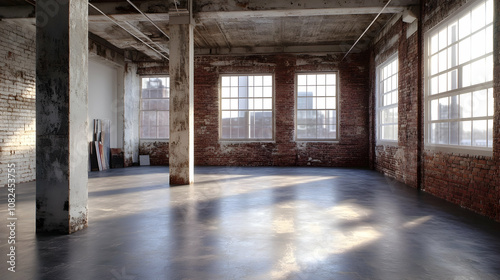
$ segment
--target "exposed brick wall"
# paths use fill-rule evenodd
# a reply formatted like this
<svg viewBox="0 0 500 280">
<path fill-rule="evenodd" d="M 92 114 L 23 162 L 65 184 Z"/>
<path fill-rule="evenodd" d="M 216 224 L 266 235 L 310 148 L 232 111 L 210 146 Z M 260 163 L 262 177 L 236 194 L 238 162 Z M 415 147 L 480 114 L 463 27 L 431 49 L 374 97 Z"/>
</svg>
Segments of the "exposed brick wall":
<svg viewBox="0 0 500 280">
<path fill-rule="evenodd" d="M 417 121 L 419 117 L 418 104 L 418 33 L 416 32 L 407 38 L 407 33 L 408 25 L 404 23 L 400 18 L 387 30 L 383 37 L 374 44 L 372 48 L 372 56 L 373 64 L 371 69 L 372 73 L 372 84 L 371 113 L 373 126 L 372 139 L 376 140 L 376 121 L 375 117 L 376 111 L 376 67 L 387 60 L 391 56 L 398 52 L 399 70 L 398 77 L 399 81 L 398 94 L 399 92 L 398 107 L 399 114 L 398 121 L 398 141 L 397 145 L 387 145 L 377 144 L 373 141 L 375 157 L 373 167 L 377 170 L 381 172 L 413 187 L 417 188 L 417 170 L 418 158 L 417 145 L 419 138 Z"/>
<path fill-rule="evenodd" d="M 418 32 L 408 38 L 406 36 L 407 24 L 400 21 L 394 25 L 384 34 L 383 38 L 375 43 L 372 49 L 372 60 L 371 75 L 374 75 L 375 67 L 397 48 L 399 52 L 400 65 L 399 80 L 399 144 L 395 147 L 374 145 L 373 165 L 375 169 L 391 177 L 415 187 L 420 187 L 425 191 L 459 205 L 500 221 L 500 97 L 500 64 L 498 56 L 500 45 L 498 38 L 500 25 L 500 6 L 496 2 L 494 67 L 495 106 L 494 153 L 493 157 L 476 156 L 464 154 L 457 154 L 438 152 L 426 149 L 419 154 L 417 145 L 423 145 L 423 139 L 417 135 L 423 135 L 423 131 L 419 131 L 418 120 L 423 118 L 423 104 L 419 104 L 419 96 L 423 96 L 423 91 L 419 89 L 419 83 L 423 83 L 423 79 L 419 79 L 419 74 L 418 57 L 423 57 L 423 53 L 418 54 L 418 44 L 422 43 L 424 37 L 419 38 Z M 422 35 L 470 1 L 448 1 L 428 0 L 422 2 Z M 374 122 L 374 110 L 373 105 L 375 93 L 374 84 L 371 85 L 371 121 Z M 418 174 L 418 159 L 421 155 L 422 159 L 421 174 Z M 399 38 L 395 44 L 392 38 L 399 32 Z M 417 183 L 419 178 L 422 182 L 420 186 Z"/>
<path fill-rule="evenodd" d="M 471 209 L 489 217 L 499 220 L 498 216 L 500 208 L 498 198 L 498 170 L 497 163 L 490 157 L 447 154 L 446 153 L 426 151 L 424 165 L 424 183 L 425 191 L 459 205 L 463 207 Z"/>
<path fill-rule="evenodd" d="M 168 159 L 169 161 L 168 154 L 169 150 L 168 149 L 168 141 L 146 141 L 140 143 L 139 148 L 139 155 L 150 155 L 150 165 L 168 165 Z"/>
<path fill-rule="evenodd" d="M 36 81 L 35 72 L 35 33 L 18 25 L 0 21 L 0 186 L 4 186 L 7 182 L 7 165 L 14 162 L 16 166 L 16 182 L 34 181 L 36 175 L 35 166 L 35 85 Z"/>
<path fill-rule="evenodd" d="M 195 86 L 194 90 L 195 120 L 195 165 L 279 166 L 343 166 L 368 167 L 368 132 L 368 103 L 369 93 L 368 89 L 369 59 L 368 54 L 351 54 L 345 61 L 341 62 L 341 56 L 324 55 L 320 56 L 290 55 L 258 55 L 241 57 L 235 56 L 196 56 L 195 61 Z M 275 142 L 219 142 L 219 75 L 224 74 L 235 74 L 273 73 L 275 78 Z M 295 74 L 301 72 L 335 71 L 339 70 L 340 86 L 340 139 L 339 143 L 323 142 L 296 142 L 294 138 Z M 156 63 L 139 63 L 138 73 L 144 75 L 155 73 L 167 73 L 168 65 L 160 65 Z M 141 153 L 149 153 L 151 158 L 161 155 L 163 158 L 159 162 L 166 160 L 163 155 L 168 153 L 168 144 L 157 147 L 153 144 L 141 145 Z"/>
<path fill-rule="evenodd" d="M 279 55 L 235 57 L 227 56 L 210 56 L 196 57 L 195 62 L 195 165 L 229 165 L 252 166 L 272 165 L 277 166 L 303 166 L 307 165 L 324 166 L 368 166 L 368 55 L 352 54 L 345 62 L 340 62 L 341 56 L 309 56 Z M 243 74 L 262 73 L 275 73 L 275 109 L 276 121 L 274 142 L 220 142 L 218 138 L 219 96 L 218 86 L 220 74 L 230 74 L 233 73 Z M 294 100 L 295 76 L 296 72 L 317 71 L 339 70 L 340 80 L 340 143 L 316 142 L 295 142 L 294 137 Z"/>
</svg>

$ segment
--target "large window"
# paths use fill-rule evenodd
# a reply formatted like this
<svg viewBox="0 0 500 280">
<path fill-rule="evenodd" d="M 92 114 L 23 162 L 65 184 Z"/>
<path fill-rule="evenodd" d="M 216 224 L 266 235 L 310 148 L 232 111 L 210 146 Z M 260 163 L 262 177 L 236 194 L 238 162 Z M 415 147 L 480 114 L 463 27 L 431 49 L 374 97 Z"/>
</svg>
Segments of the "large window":
<svg viewBox="0 0 500 280">
<path fill-rule="evenodd" d="M 141 99 L 140 112 L 140 139 L 169 139 L 169 98 L 170 94 L 169 89 L 169 77 L 144 77 L 142 80 Z"/>
<path fill-rule="evenodd" d="M 222 140 L 272 140 L 274 123 L 273 119 L 274 95 L 272 75 L 231 75 L 231 76 L 221 76 L 221 93 L 220 118 L 221 130 L 220 134 Z"/>
<path fill-rule="evenodd" d="M 475 150 L 477 154 L 490 154 L 493 146 L 493 117 L 494 111 L 493 88 L 493 0 L 474 1 L 470 6 L 453 17 L 440 24 L 426 35 L 426 97 L 425 101 L 426 109 L 426 145 L 433 147 L 438 146 L 464 149 Z"/>
<path fill-rule="evenodd" d="M 378 93 L 377 98 L 377 120 L 378 140 L 385 141 L 397 142 L 398 138 L 398 59 L 397 54 L 390 58 L 384 63 L 377 68 Z"/>
<path fill-rule="evenodd" d="M 298 74 L 297 77 L 296 109 L 297 107 L 296 120 L 296 140 L 336 140 L 338 137 L 338 82 L 337 73 L 319 73 L 317 74 Z"/>
</svg>

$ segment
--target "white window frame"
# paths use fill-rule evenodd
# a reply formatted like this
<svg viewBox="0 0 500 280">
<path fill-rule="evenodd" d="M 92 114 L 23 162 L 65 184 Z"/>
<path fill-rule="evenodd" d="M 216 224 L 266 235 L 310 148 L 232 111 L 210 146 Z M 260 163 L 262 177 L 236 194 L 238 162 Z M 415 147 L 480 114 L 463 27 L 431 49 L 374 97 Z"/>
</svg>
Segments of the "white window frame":
<svg viewBox="0 0 500 280">
<path fill-rule="evenodd" d="M 486 60 L 486 68 L 488 64 L 487 58 L 493 55 L 493 38 L 484 37 L 486 42 L 491 41 L 491 52 L 487 52 L 474 58 L 472 56 L 464 62 L 460 63 L 461 58 L 459 44 L 468 39 L 473 40 L 473 36 L 485 30 L 485 34 L 489 27 L 493 28 L 494 20 L 478 30 L 471 32 L 468 36 L 460 37 L 460 28 L 457 32 L 459 35 L 456 42 L 449 44 L 446 41 L 446 46 L 442 50 L 439 46 L 439 39 L 437 39 L 438 47 L 438 51 L 433 53 L 431 49 L 431 41 L 434 36 L 442 31 L 448 25 L 452 26 L 455 21 L 459 21 L 464 15 L 472 11 L 480 5 L 487 2 L 489 0 L 475 0 L 466 4 L 458 11 L 425 33 L 424 50 L 425 55 L 424 74 L 424 129 L 425 149 L 434 150 L 451 153 L 487 156 L 492 156 L 493 152 L 492 143 L 491 147 L 484 147 L 472 146 L 474 129 L 473 127 L 474 121 L 485 121 L 488 126 L 493 124 L 493 120 L 494 116 L 488 112 L 492 110 L 494 100 L 487 100 L 486 116 L 478 117 L 473 115 L 473 101 L 467 109 L 471 109 L 470 117 L 461 117 L 461 106 L 457 105 L 458 110 L 457 117 L 452 118 L 450 112 L 448 112 L 448 118 L 443 121 L 437 120 L 432 120 L 433 116 L 431 102 L 443 98 L 449 98 L 451 103 L 451 97 L 458 97 L 458 103 L 460 103 L 460 98 L 466 94 L 471 93 L 471 100 L 473 100 L 475 92 L 486 90 L 486 95 L 488 99 L 494 95 L 487 90 L 493 88 L 493 77 L 488 81 L 464 87 L 462 86 L 463 80 L 464 67 L 482 59 Z M 431 142 L 431 125 L 434 124 L 446 123 L 450 126 L 453 122 L 458 123 L 458 134 L 457 138 L 458 144 L 441 144 Z M 446 59 L 446 70 L 439 69 L 437 73 L 431 73 L 431 55 L 435 55 L 454 45 L 458 45 L 458 49 L 456 52 L 457 65 L 452 67 L 448 66 L 449 55 Z M 433 94 L 431 94 L 432 79 L 456 70 L 457 72 L 457 82 L 456 88 Z M 460 121 L 465 122 L 470 121 L 472 125 L 470 131 L 470 137 L 471 145 L 461 145 L 460 132 Z M 494 131 L 487 126 L 486 133 L 486 146 L 488 146 L 488 139 L 493 143 L 493 134 L 489 135 L 490 131 Z M 450 142 L 450 134 L 448 134 L 448 143 Z M 438 115 L 441 114 L 438 104 Z M 469 78 L 472 84 L 472 75 Z M 445 38 L 449 38 L 449 32 Z M 489 78 L 486 72 L 485 77 Z M 451 85 L 447 82 L 447 86 Z M 487 11 L 488 7 L 484 9 Z M 493 69 L 493 62 L 491 66 Z"/>
<path fill-rule="evenodd" d="M 340 114 L 340 98 L 339 71 L 329 71 L 325 72 L 304 72 L 296 73 L 295 78 L 295 131 L 295 140 L 298 142 L 338 142 L 340 133 L 340 122 L 339 118 Z M 326 109 L 326 103 L 325 105 L 325 109 L 314 108 L 306 109 L 302 109 L 298 108 L 299 102 L 299 86 L 304 86 L 299 84 L 299 75 L 331 75 L 335 75 L 335 96 L 328 96 L 335 98 L 335 109 Z M 325 125 L 335 125 L 335 137 L 316 138 L 307 138 L 309 137 L 300 138 L 298 134 L 299 127 L 298 116 L 300 110 L 310 110 L 321 111 L 319 110 L 331 111 L 335 110 L 335 124 L 325 123 Z M 315 124 L 318 125 L 318 119 Z M 315 87 L 319 87 L 316 83 Z M 319 96 L 314 96 L 312 97 L 316 98 Z M 326 88 L 327 83 L 325 83 Z"/>
<path fill-rule="evenodd" d="M 376 114 L 377 136 L 377 144 L 388 145 L 398 145 L 399 136 L 398 138 L 399 110 L 398 111 L 399 102 L 399 64 L 398 51 L 392 55 L 377 67 L 376 72 Z M 382 124 L 382 115 L 384 111 L 389 111 L 392 109 L 396 109 L 395 117 L 395 121 L 391 123 Z M 382 130 L 384 126 L 388 126 L 390 125 L 395 125 L 395 131 L 392 131 L 397 139 L 392 139 L 382 138 Z M 391 69 L 391 74 L 387 78 L 383 73 L 388 66 L 390 67 L 396 61 L 396 71 L 394 74 L 394 69 Z M 391 78 L 391 90 L 386 91 L 387 87 L 383 86 L 388 78 Z M 384 97 L 391 98 L 391 101 L 397 100 L 394 103 L 384 106 Z M 394 78 L 396 82 L 392 82 Z M 395 96 L 391 95 L 395 93 Z"/>
<path fill-rule="evenodd" d="M 275 78 L 274 73 L 254 73 L 250 74 L 246 73 L 236 73 L 232 74 L 221 74 L 219 78 L 219 141 L 224 142 L 275 142 L 275 132 L 276 128 L 275 121 Z M 239 104 L 237 110 L 229 109 L 223 109 L 223 103 L 227 100 L 237 99 L 239 103 L 240 98 L 245 99 L 239 96 L 237 97 L 232 96 L 226 97 L 223 93 L 224 87 L 223 82 L 223 78 L 228 77 L 259 77 L 257 76 L 270 77 L 272 82 L 271 97 L 267 96 L 264 96 L 264 88 L 269 86 L 263 85 L 258 87 L 262 87 L 262 97 L 251 97 L 247 95 L 247 99 L 253 98 L 254 102 L 257 98 L 262 100 L 271 98 L 271 109 L 257 109 L 252 107 L 252 109 L 239 109 Z M 223 112 L 249 112 L 249 121 L 251 120 L 250 113 L 263 112 L 271 112 L 271 138 L 255 137 L 251 137 L 252 131 L 251 133 L 250 124 L 246 123 L 248 130 L 248 137 L 243 138 L 231 137 L 224 137 L 223 132 Z M 247 85 L 247 94 L 250 87 L 257 87 L 254 86 Z"/>
<path fill-rule="evenodd" d="M 154 99 L 168 99 L 168 103 L 170 103 L 170 83 L 170 79 L 169 75 L 150 75 L 146 76 L 140 76 L 140 91 L 139 95 L 140 100 L 139 109 L 139 140 L 142 142 L 163 141 L 167 141 L 170 139 L 167 137 L 162 137 L 150 138 L 142 137 L 142 127 L 141 112 L 144 111 L 166 111 L 164 110 L 143 110 L 143 98 L 142 91 L 143 79 L 160 78 L 166 78 L 167 82 L 166 86 L 168 89 L 169 93 L 169 97 L 167 98 L 151 98 Z M 158 125 L 158 116 L 157 114 L 157 127 Z M 166 110 L 168 113 L 169 115 L 169 110 Z M 158 135 L 158 130 L 157 132 L 157 137 Z M 169 126 L 167 127 L 170 127 L 170 123 Z"/>
</svg>

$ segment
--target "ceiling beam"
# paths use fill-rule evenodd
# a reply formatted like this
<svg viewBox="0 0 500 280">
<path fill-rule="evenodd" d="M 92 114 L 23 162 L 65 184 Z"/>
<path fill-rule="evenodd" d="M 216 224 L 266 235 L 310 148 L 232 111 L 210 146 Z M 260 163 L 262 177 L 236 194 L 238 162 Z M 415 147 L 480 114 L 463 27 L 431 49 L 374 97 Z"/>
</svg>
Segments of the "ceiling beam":
<svg viewBox="0 0 500 280">
<path fill-rule="evenodd" d="M 277 0 L 273 1 L 265 0 L 256 0 L 244 2 L 233 0 L 198 0 L 194 2 L 194 14 L 199 18 L 215 18 L 222 19 L 227 18 L 250 17 L 275 17 L 298 16 L 338 15 L 361 14 L 374 14 L 380 12 L 387 0 L 330 1 L 318 0 Z M 136 20 L 143 21 L 133 6 L 125 1 L 118 1 L 114 2 L 92 3 L 107 15 L 128 17 L 128 20 Z M 135 5 L 154 20 L 162 21 L 168 21 L 169 1 L 150 0 L 148 1 L 140 1 L 134 0 Z M 18 6 L 10 6 L 0 7 L 0 18 L 27 18 L 35 16 L 35 8 L 31 5 L 22 5 Z M 393 0 L 390 6 L 387 7 L 385 13 L 398 13 L 403 11 L 405 7 L 418 4 L 418 0 Z M 89 8 L 89 16 L 100 16 L 100 13 Z M 46 13 L 51 13 L 50 8 Z"/>
<path fill-rule="evenodd" d="M 345 54 L 349 49 L 352 46 L 348 44 L 340 44 L 336 45 L 329 45 L 307 46 L 280 46 L 258 47 L 244 47 L 222 48 L 195 48 L 195 55 L 238 55 L 261 54 L 276 54 L 280 53 L 297 54 Z M 353 53 L 360 52 L 365 49 L 366 45 L 360 44 L 352 50 Z"/>
<path fill-rule="evenodd" d="M 299 9 L 277 10 L 240 11 L 227 11 L 205 12 L 199 12 L 194 15 L 196 19 L 217 19 L 260 18 L 290 17 L 296 17 L 303 16 L 303 17 L 314 16 L 349 15 L 362 14 L 377 14 L 383 9 L 380 7 L 363 7 L 361 8 L 339 8 L 317 9 Z M 382 13 L 399 13 L 404 11 L 406 7 L 387 7 Z"/>
<path fill-rule="evenodd" d="M 275 0 L 271 1 L 267 0 L 254 0 L 250 1 L 234 0 L 196 0 L 194 3 L 194 12 L 239 11 L 251 11 L 274 10 L 314 9 L 351 8 L 356 9 L 356 8 L 379 7 L 379 11 L 387 2 L 387 0 L 361 0 L 343 1 L 307 0 Z M 392 0 L 390 6 L 402 6 L 418 5 L 420 0 Z"/>
</svg>

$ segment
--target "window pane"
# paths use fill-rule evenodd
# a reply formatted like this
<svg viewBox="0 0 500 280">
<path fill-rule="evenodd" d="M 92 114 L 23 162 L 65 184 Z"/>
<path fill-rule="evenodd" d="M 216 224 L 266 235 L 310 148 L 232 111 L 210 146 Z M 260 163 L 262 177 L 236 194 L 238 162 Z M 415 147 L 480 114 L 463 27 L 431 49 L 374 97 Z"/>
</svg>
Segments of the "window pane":
<svg viewBox="0 0 500 280">
<path fill-rule="evenodd" d="M 438 142 L 438 135 L 439 131 L 438 130 L 438 124 L 434 123 L 433 122 L 430 126 L 430 132 L 429 130 L 430 138 L 430 143 L 435 144 L 439 143 Z"/>
<path fill-rule="evenodd" d="M 482 4 L 477 5 L 477 7 L 473 9 L 471 13 L 472 31 L 473 32 L 480 29 L 480 28 L 484 27 L 485 23 L 486 16 L 485 11 L 485 6 L 483 2 Z"/>
<path fill-rule="evenodd" d="M 487 100 L 487 90 L 480 90 L 482 91 L 477 91 L 473 93 L 473 117 L 482 117 L 487 116 L 487 111 L 488 107 Z"/>
<path fill-rule="evenodd" d="M 320 96 L 325 96 L 326 94 L 326 87 L 324 86 L 318 86 L 317 89 L 317 95 Z"/>
<path fill-rule="evenodd" d="M 431 95 L 439 93 L 438 86 L 438 80 L 439 78 L 437 77 L 435 77 L 431 79 L 430 93 Z"/>
<path fill-rule="evenodd" d="M 465 63 L 469 61 L 471 56 L 470 40 L 470 36 L 459 43 L 459 63 L 461 64 Z"/>
<path fill-rule="evenodd" d="M 450 110 L 449 114 L 450 119 L 458 119 L 459 117 L 459 97 L 455 95 L 450 97 L 450 107 L 449 105 Z"/>
<path fill-rule="evenodd" d="M 485 120 L 479 120 L 477 121 L 473 121 L 473 146 L 483 147 L 487 147 L 487 121 Z"/>
<path fill-rule="evenodd" d="M 317 75 L 317 85 L 325 85 L 326 83 L 326 75 Z"/>
<path fill-rule="evenodd" d="M 158 125 L 161 126 L 168 126 L 169 124 L 169 111 L 158 111 L 157 113 Z"/>
<path fill-rule="evenodd" d="M 328 138 L 333 138 L 333 139 L 337 137 L 336 125 L 329 125 L 329 129 Z"/>
<path fill-rule="evenodd" d="M 301 74 L 296 76 L 298 81 L 297 92 L 297 112 L 296 133 L 297 139 L 332 139 L 331 136 L 336 137 L 336 128 L 329 127 L 336 124 L 336 119 L 335 112 L 337 99 L 335 98 L 336 92 L 336 74 Z M 333 134 L 329 129 L 334 129 Z M 302 85 L 307 84 L 307 86 Z"/>
<path fill-rule="evenodd" d="M 221 77 L 222 81 L 221 83 L 223 87 L 229 87 L 230 85 L 230 77 L 222 77 L 222 79 Z"/>
<path fill-rule="evenodd" d="M 471 80 L 471 84 L 474 85 L 482 83 L 483 83 L 487 80 L 485 80 L 486 76 L 485 77 L 486 71 L 486 63 L 485 59 L 481 59 L 477 61 L 476 61 L 471 64 L 471 75 L 472 73 Z"/>
<path fill-rule="evenodd" d="M 336 109 L 336 101 L 335 97 L 327 97 L 326 100 L 326 109 Z"/>
<path fill-rule="evenodd" d="M 486 15 L 485 20 L 486 18 L 486 24 L 489 24 L 493 22 L 493 16 L 494 12 L 493 3 L 494 0 L 487 0 L 486 3 Z"/>
<path fill-rule="evenodd" d="M 298 84 L 299 86 L 306 85 L 307 85 L 307 76 L 305 75 L 298 75 Z"/>
<path fill-rule="evenodd" d="M 169 128 L 168 109 L 169 111 L 169 85 L 170 81 L 168 77 L 145 77 L 141 79 L 141 95 L 140 118 L 140 137 L 149 139 L 164 138 L 168 138 Z"/>
<path fill-rule="evenodd" d="M 229 81 L 229 93 L 222 88 L 221 91 L 221 139 L 272 139 L 273 135 L 273 128 L 272 113 L 273 107 L 272 76 L 268 75 L 249 76 L 247 75 L 238 75 L 234 76 L 222 77 L 222 83 Z"/>
<path fill-rule="evenodd" d="M 449 123 L 440 123 L 439 126 L 439 138 L 438 143 L 441 144 L 449 144 Z"/>
<path fill-rule="evenodd" d="M 485 58 L 485 80 L 486 82 L 493 81 L 493 56 L 491 55 Z"/>
<path fill-rule="evenodd" d="M 459 137 L 460 145 L 469 146 L 471 145 L 471 139 L 472 135 L 471 130 L 472 122 L 470 121 L 462 121 L 461 123 L 460 121 L 460 126 Z"/>
<path fill-rule="evenodd" d="M 460 18 L 459 23 L 459 36 L 461 40 L 470 34 L 471 27 L 470 20 L 470 13 L 466 13 L 465 15 Z"/>
<path fill-rule="evenodd" d="M 306 137 L 310 139 L 312 139 L 316 138 L 316 125 L 307 125 L 306 128 L 307 128 L 307 132 Z"/>
<path fill-rule="evenodd" d="M 448 72 L 448 88 L 449 90 L 453 90 L 458 88 L 458 72 L 457 70 L 453 70 L 453 71 Z"/>
<path fill-rule="evenodd" d="M 472 49 L 471 58 L 474 59 L 485 54 L 485 31 L 484 29 L 480 31 L 479 31 L 475 34 L 471 36 L 471 41 L 474 42 L 474 46 Z"/>
<path fill-rule="evenodd" d="M 448 65 L 447 62 L 448 54 L 446 49 L 442 51 L 438 54 L 438 71 L 441 72 L 446 70 Z"/>
<path fill-rule="evenodd" d="M 324 97 L 320 97 L 316 98 L 317 103 L 317 107 L 316 108 L 320 110 L 325 109 L 326 107 L 326 98 Z"/>
<path fill-rule="evenodd" d="M 448 99 L 447 97 L 443 98 L 440 98 L 439 101 L 439 115 L 438 119 L 443 120 L 448 119 L 449 108 Z"/>
<path fill-rule="evenodd" d="M 432 54 L 436 53 L 438 50 L 438 34 L 435 34 L 435 35 L 431 37 L 430 52 Z"/>
<path fill-rule="evenodd" d="M 493 89 L 491 88 L 489 89 L 488 90 L 488 116 L 493 116 L 494 114 L 494 106 Z"/>
<path fill-rule="evenodd" d="M 494 136 L 493 135 L 493 120 L 489 119 L 491 120 L 488 120 L 488 147 L 493 147 L 493 140 Z"/>
<path fill-rule="evenodd" d="M 271 98 L 272 96 L 272 87 L 264 87 L 263 90 L 263 97 L 266 97 Z"/>
<path fill-rule="evenodd" d="M 263 101 L 263 109 L 266 110 L 272 110 L 272 99 L 270 98 L 265 98 Z"/>
<path fill-rule="evenodd" d="M 470 118 L 471 116 L 471 112 L 472 100 L 471 93 L 467 93 L 465 94 L 461 94 L 460 97 L 460 117 L 463 118 Z"/>
<path fill-rule="evenodd" d="M 431 120 L 439 120 L 439 101 L 436 99 L 432 100 L 431 101 L 431 106 L 430 104 L 431 110 Z"/>
<path fill-rule="evenodd" d="M 272 87 L 273 83 L 272 82 L 272 76 L 264 76 L 263 79 L 263 85 L 267 87 Z"/>
<path fill-rule="evenodd" d="M 459 143 L 459 122 L 450 122 L 449 125 L 449 144 L 456 145 L 460 144 Z"/>
<path fill-rule="evenodd" d="M 336 75 L 334 74 L 327 74 L 326 77 L 326 84 L 329 85 L 336 85 Z"/>
</svg>

